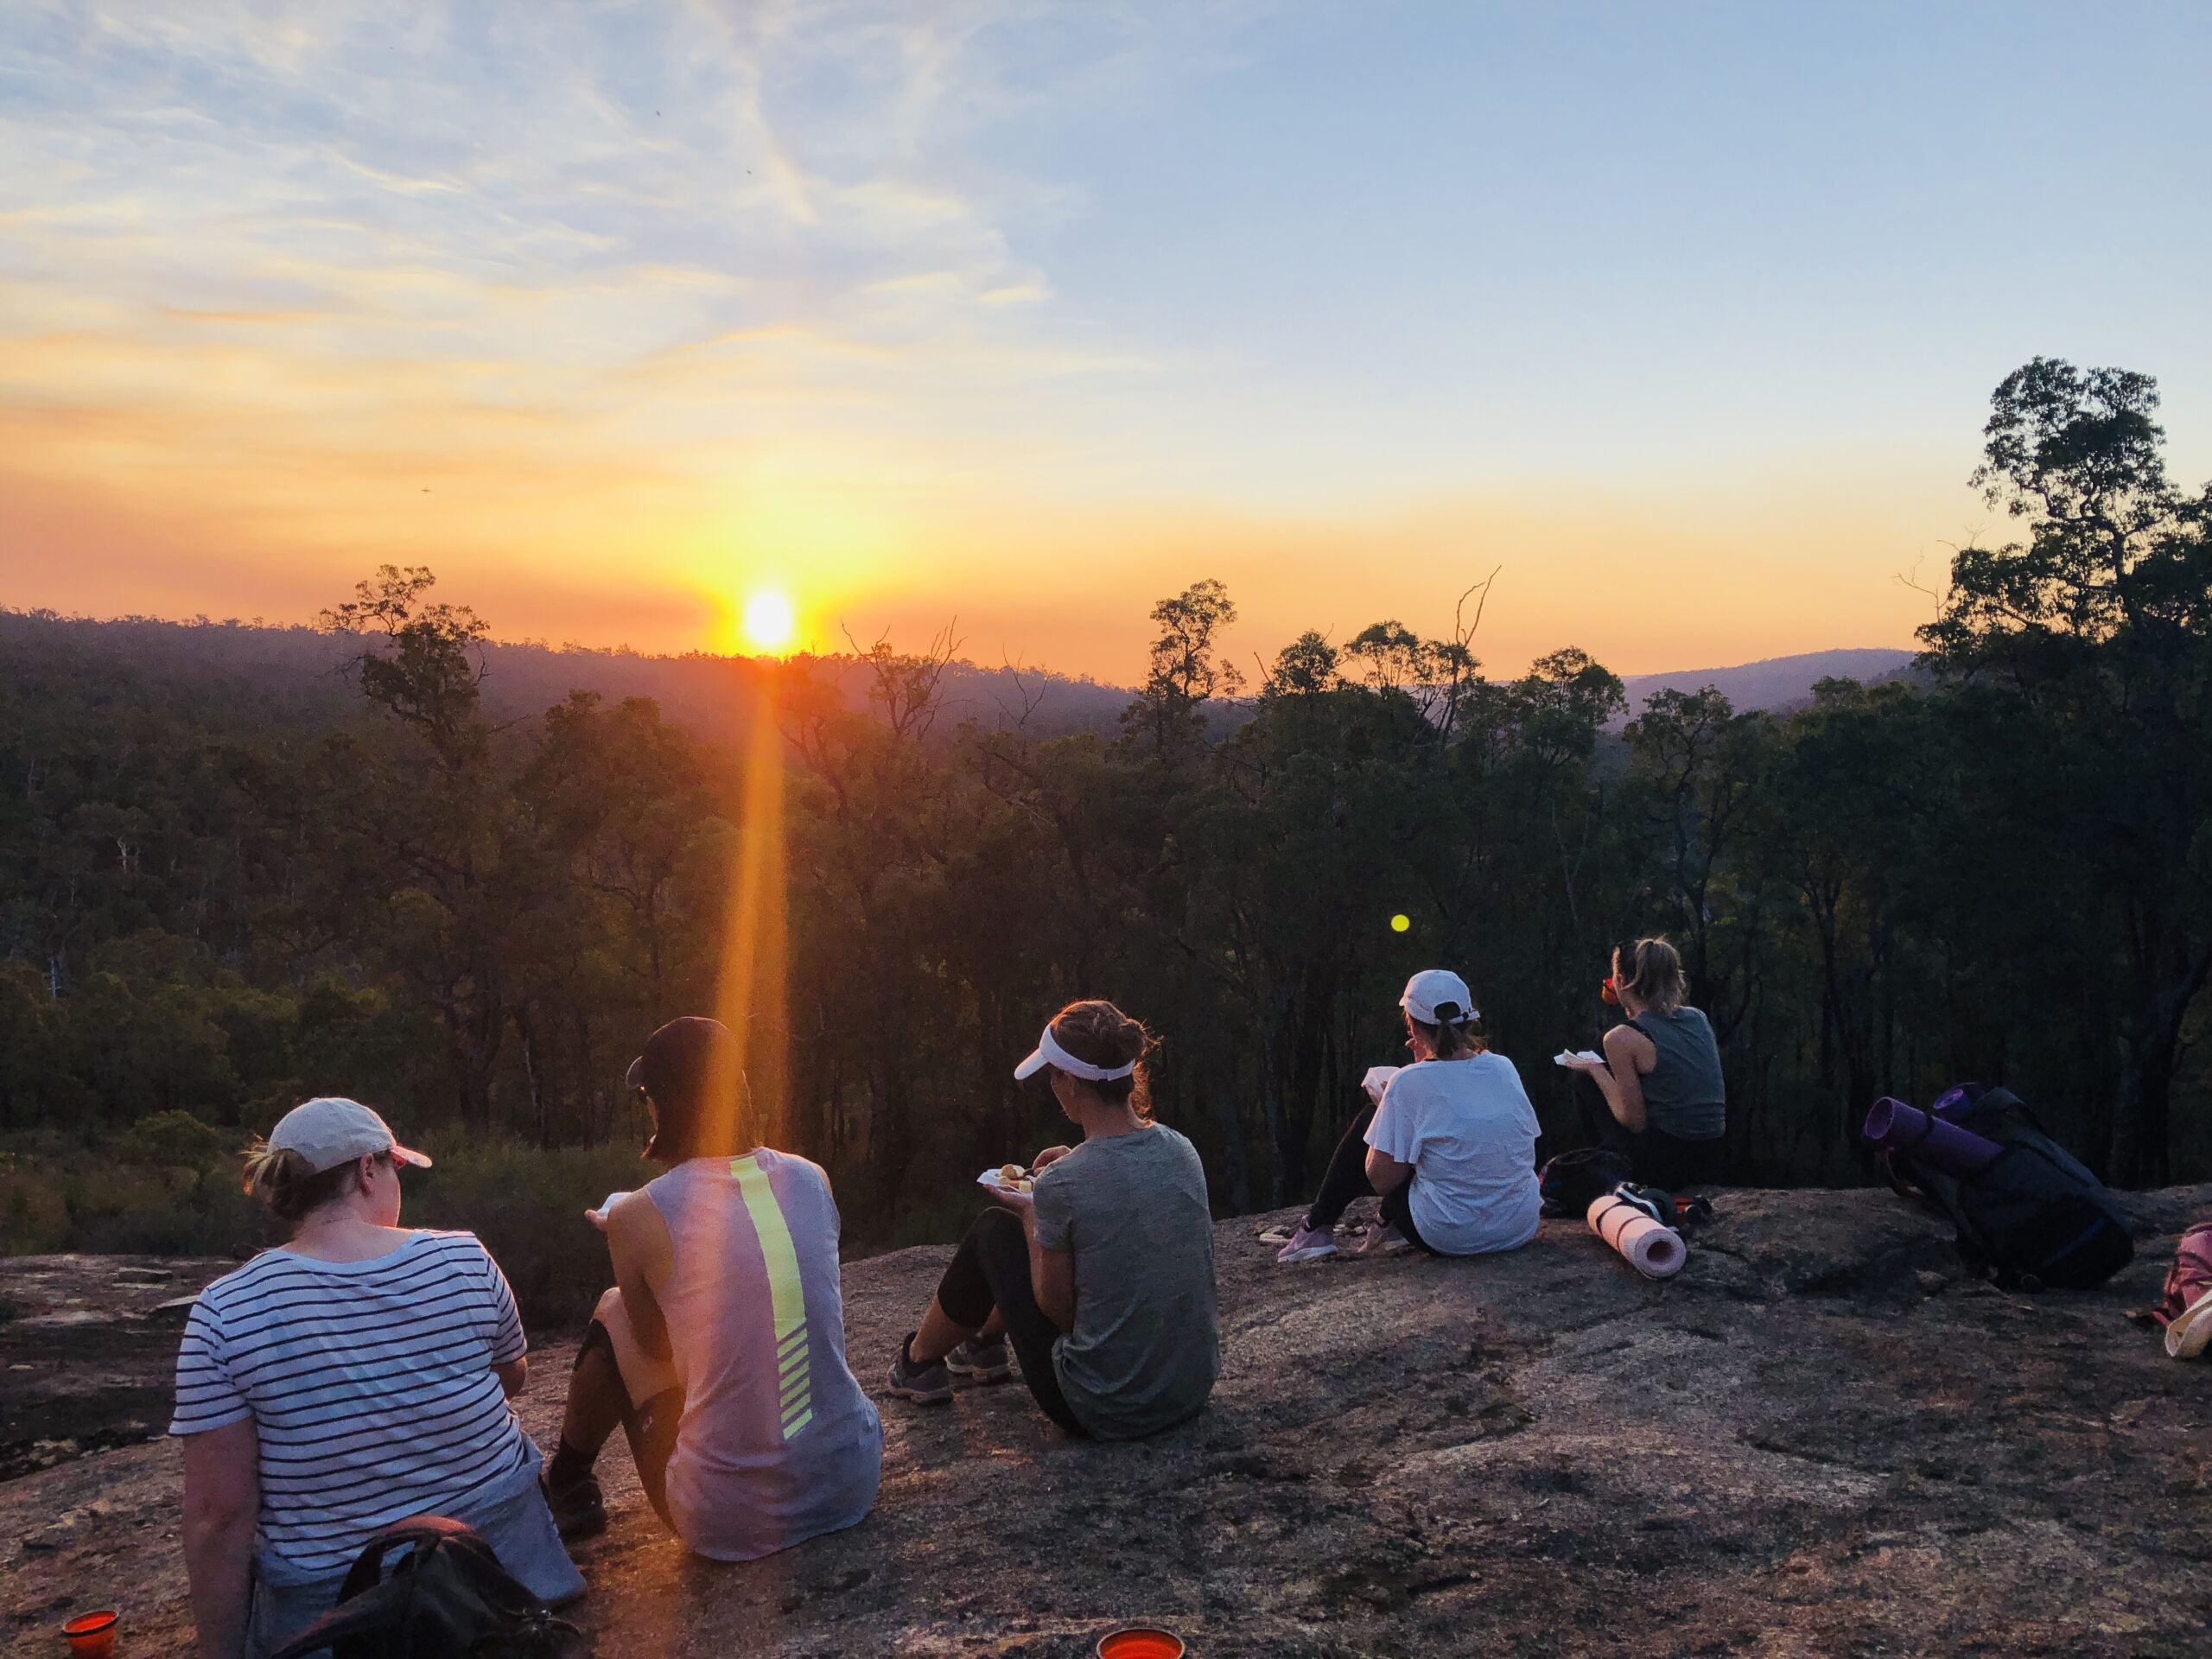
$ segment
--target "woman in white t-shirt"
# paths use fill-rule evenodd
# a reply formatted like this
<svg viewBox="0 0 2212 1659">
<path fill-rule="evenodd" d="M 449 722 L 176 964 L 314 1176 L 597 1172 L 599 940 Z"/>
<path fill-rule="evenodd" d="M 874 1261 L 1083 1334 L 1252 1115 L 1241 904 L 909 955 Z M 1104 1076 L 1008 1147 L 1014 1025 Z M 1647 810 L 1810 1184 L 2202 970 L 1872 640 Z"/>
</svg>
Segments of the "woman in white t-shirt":
<svg viewBox="0 0 2212 1659">
<path fill-rule="evenodd" d="M 1415 1063 L 1392 1074 L 1379 1096 L 1354 1119 L 1335 1152 L 1315 1203 L 1277 1257 L 1283 1263 L 1307 1262 L 1338 1253 L 1332 1230 L 1354 1198 L 1372 1193 L 1382 1199 L 1382 1220 L 1371 1225 L 1361 1254 L 1417 1247 L 1438 1255 L 1467 1255 L 1514 1249 L 1535 1236 L 1541 1201 L 1533 1157 L 1539 1126 L 1514 1065 L 1487 1049 L 1465 982 L 1450 970 L 1433 968 L 1413 976 L 1400 1000 Z"/>
</svg>

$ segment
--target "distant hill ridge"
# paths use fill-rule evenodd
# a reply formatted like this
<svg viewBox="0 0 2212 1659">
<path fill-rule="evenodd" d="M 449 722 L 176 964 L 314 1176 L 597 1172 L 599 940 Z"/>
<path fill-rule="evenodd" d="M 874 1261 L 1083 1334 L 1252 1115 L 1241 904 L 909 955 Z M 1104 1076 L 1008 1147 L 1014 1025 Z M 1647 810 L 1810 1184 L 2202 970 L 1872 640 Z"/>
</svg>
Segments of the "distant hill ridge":
<svg viewBox="0 0 2212 1659">
<path fill-rule="evenodd" d="M 246 680 L 306 708 L 353 695 L 339 670 L 360 647 L 352 637 L 321 633 L 308 626 L 130 618 L 99 620 L 0 609 L 0 649 L 60 648 L 118 657 L 156 675 Z M 653 697 L 669 719 L 702 737 L 728 740 L 742 732 L 745 690 L 760 671 L 760 659 L 703 652 L 652 656 L 626 650 L 550 645 L 540 642 L 492 641 L 486 645 L 485 704 L 499 719 L 526 718 L 583 689 L 613 702 L 631 696 Z M 1015 724 L 1039 736 L 1110 728 L 1130 699 L 1129 690 L 1034 668 L 988 668 L 957 659 L 944 671 L 940 723 L 946 730 L 969 717 L 988 727 Z M 865 703 L 868 671 L 849 655 L 823 658 L 851 707 Z"/>
<path fill-rule="evenodd" d="M 58 646 L 119 656 L 153 673 L 245 679 L 302 706 L 353 695 L 337 670 L 358 645 L 306 626 L 130 618 L 99 620 L 0 609 L 0 649 Z M 729 739 L 742 728 L 741 692 L 758 671 L 757 659 L 696 652 L 675 656 L 521 642 L 493 642 L 486 646 L 486 702 L 501 718 L 529 717 L 582 688 L 613 701 L 636 695 L 653 697 L 668 717 L 702 737 Z M 944 671 L 941 723 L 945 729 L 970 718 L 987 727 L 1016 724 L 1039 736 L 1110 730 L 1134 694 L 1128 689 L 1037 669 L 990 668 L 956 660 Z M 1891 677 L 1910 666 L 1913 652 L 1865 647 L 1785 656 L 1739 665 L 1624 677 L 1631 715 L 1657 690 L 1718 688 L 1737 709 L 1780 710 L 1808 701 L 1816 681 L 1834 676 L 1868 682 Z M 848 656 L 823 658 L 851 706 L 865 702 L 867 670 Z M 1216 729 L 1233 726 L 1250 706 L 1249 699 L 1224 713 Z"/>
<path fill-rule="evenodd" d="M 1624 676 L 1630 715 L 1641 712 L 1648 697 L 1665 689 L 1691 693 L 1710 686 L 1723 693 L 1736 709 L 1779 711 L 1809 702 L 1814 686 L 1823 678 L 1849 678 L 1866 683 L 1892 678 L 1910 667 L 1916 653 L 1893 648 L 1844 648 L 1770 658 L 1728 667 Z"/>
</svg>

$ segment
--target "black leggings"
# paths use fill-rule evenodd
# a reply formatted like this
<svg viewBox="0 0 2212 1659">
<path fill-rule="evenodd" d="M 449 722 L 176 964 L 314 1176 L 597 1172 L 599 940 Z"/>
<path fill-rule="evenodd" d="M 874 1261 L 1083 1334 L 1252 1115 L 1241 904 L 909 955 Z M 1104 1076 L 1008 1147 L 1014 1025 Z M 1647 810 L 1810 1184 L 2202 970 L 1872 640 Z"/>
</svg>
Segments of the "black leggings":
<svg viewBox="0 0 2212 1659">
<path fill-rule="evenodd" d="M 972 1331 L 982 1328 L 995 1308 L 1000 1314 L 1026 1382 L 1041 1411 L 1071 1435 L 1090 1437 L 1071 1410 L 1058 1384 L 1053 1362 L 1053 1344 L 1061 1333 L 1037 1304 L 1032 1282 L 1028 1241 L 1021 1223 L 1007 1209 L 995 1208 L 979 1216 L 968 1230 L 940 1281 L 936 1300 L 952 1323 Z"/>
<path fill-rule="evenodd" d="M 1615 1118 L 1600 1087 L 1586 1074 L 1577 1073 L 1580 1084 L 1576 1091 L 1586 1135 L 1598 1144 L 1628 1157 L 1632 1166 L 1632 1179 L 1675 1193 L 1693 1186 L 1720 1184 L 1724 1178 L 1724 1139 L 1688 1140 L 1649 1127 L 1641 1133 L 1630 1133 Z"/>
<path fill-rule="evenodd" d="M 1306 1217 L 1306 1226 L 1317 1229 L 1332 1229 L 1355 1198 L 1375 1194 L 1365 1172 L 1366 1147 L 1364 1138 L 1378 1107 L 1370 1100 L 1354 1118 L 1332 1154 L 1316 1199 Z M 1381 1216 L 1412 1243 L 1432 1255 L 1438 1254 L 1421 1236 L 1411 1219 L 1409 1193 L 1416 1176 L 1409 1175 L 1404 1182 L 1381 1199 Z"/>
</svg>

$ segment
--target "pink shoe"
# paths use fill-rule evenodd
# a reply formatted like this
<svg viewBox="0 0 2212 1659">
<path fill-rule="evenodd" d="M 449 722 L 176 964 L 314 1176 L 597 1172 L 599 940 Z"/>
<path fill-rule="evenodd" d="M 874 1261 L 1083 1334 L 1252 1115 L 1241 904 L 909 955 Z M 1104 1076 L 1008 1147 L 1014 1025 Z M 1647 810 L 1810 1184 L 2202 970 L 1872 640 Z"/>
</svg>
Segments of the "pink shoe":
<svg viewBox="0 0 2212 1659">
<path fill-rule="evenodd" d="M 1279 1264 L 1293 1264 L 1321 1259 L 1338 1254 L 1331 1230 L 1310 1228 L 1301 1222 L 1275 1258 Z"/>
<path fill-rule="evenodd" d="M 1411 1243 L 1394 1225 L 1379 1220 L 1369 1223 L 1366 1236 L 1359 1248 L 1358 1254 L 1363 1256 L 1401 1254 L 1411 1249 Z"/>
</svg>

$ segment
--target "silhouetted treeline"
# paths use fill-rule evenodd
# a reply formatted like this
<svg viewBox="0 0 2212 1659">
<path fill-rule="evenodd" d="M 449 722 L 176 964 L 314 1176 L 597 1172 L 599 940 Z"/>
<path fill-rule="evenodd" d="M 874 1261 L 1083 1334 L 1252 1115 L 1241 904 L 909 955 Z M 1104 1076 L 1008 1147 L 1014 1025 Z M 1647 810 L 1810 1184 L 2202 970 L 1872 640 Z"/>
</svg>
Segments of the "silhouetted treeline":
<svg viewBox="0 0 2212 1659">
<path fill-rule="evenodd" d="M 1039 735 L 1020 713 L 953 719 L 942 701 L 945 655 L 877 647 L 840 671 L 869 690 L 859 707 L 816 664 L 732 671 L 731 698 L 776 719 L 786 775 L 791 957 L 788 1029 L 755 1033 L 756 1053 L 789 1047 L 790 1141 L 830 1167 L 856 1232 L 912 1236 L 963 1205 L 972 1173 L 1038 1142 L 1050 1103 L 1008 1075 L 1049 1012 L 1077 994 L 1111 995 L 1158 1031 L 1157 1109 L 1200 1144 L 1225 1210 L 1304 1197 L 1367 1066 L 1396 1058 L 1395 995 L 1409 969 L 1443 962 L 1470 974 L 1494 1045 L 1517 1062 L 1557 1145 L 1573 1138 L 1560 1046 L 1591 1044 L 1605 1016 L 1595 993 L 1611 941 L 1642 931 L 1670 933 L 1725 1046 L 1738 1178 L 1774 1183 L 1864 1179 L 1854 1125 L 1878 1093 L 1923 1099 L 1956 1078 L 2005 1079 L 2094 1163 L 2128 1184 L 2202 1174 L 2212 1165 L 2204 1036 L 2212 944 L 2212 499 L 2167 481 L 2148 378 L 2037 359 L 1998 389 L 1979 482 L 2019 518 L 2020 541 L 1960 554 L 1913 681 L 1821 683 L 1812 706 L 1779 716 L 1733 711 L 1716 692 L 1656 696 L 1615 735 L 1621 681 L 1572 648 L 1501 681 L 1476 662 L 1478 591 L 1440 641 L 1384 621 L 1340 644 L 1306 634 L 1247 689 L 1215 644 L 1234 607 L 1216 582 L 1160 601 L 1150 674 L 1114 734 Z M 652 702 L 574 695 L 522 722 L 494 721 L 480 693 L 483 624 L 432 600 L 427 574 L 386 569 L 326 618 L 355 662 L 341 700 L 284 700 L 130 661 L 62 631 L 11 630 L 0 671 L 0 1128 L 99 1138 L 164 1109 L 259 1128 L 305 1092 L 344 1090 L 389 1106 L 410 1133 L 596 1144 L 636 1133 L 618 1080 L 645 1032 L 670 1014 L 709 1007 L 743 828 L 743 756 L 683 733 Z M 1257 696 L 1253 715 L 1230 731 L 1207 710 L 1240 688 Z"/>
</svg>

